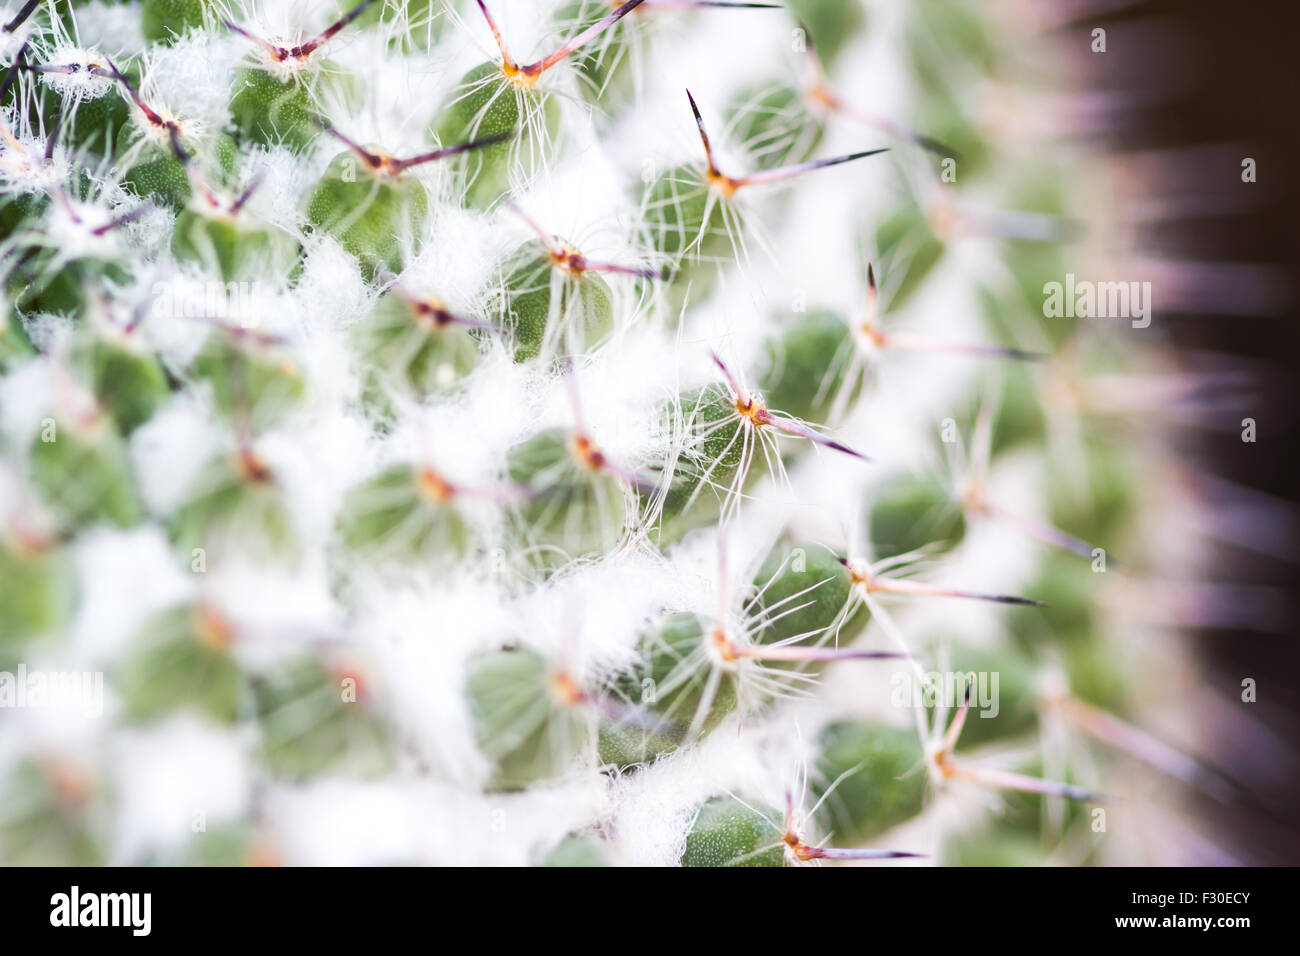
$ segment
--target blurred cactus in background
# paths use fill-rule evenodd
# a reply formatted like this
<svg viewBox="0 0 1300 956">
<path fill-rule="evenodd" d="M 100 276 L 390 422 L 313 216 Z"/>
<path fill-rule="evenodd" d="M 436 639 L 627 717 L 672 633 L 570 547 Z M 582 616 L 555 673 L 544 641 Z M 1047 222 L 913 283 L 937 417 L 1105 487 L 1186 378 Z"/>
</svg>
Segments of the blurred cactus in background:
<svg viewBox="0 0 1300 956">
<path fill-rule="evenodd" d="M 0 664 L 12 702 L 0 711 L 0 862 L 789 865 L 851 860 L 978 864 L 1170 862 L 1184 820 L 1179 787 L 1222 784 L 1166 735 L 1195 693 L 1195 675 L 1178 649 L 1132 619 L 1134 588 L 1175 558 L 1154 531 L 1182 508 L 1163 446 L 1095 411 L 1159 363 L 1158 340 L 1128 322 L 1049 315 L 1043 289 L 1110 256 L 1093 156 L 1042 137 L 994 106 L 1018 87 L 1068 84 L 1015 2 L 795 0 L 782 4 L 580 0 L 317 0 L 11 0 L 0 27 L 0 263 L 7 293 L 0 331 Z M 45 684 L 94 674 L 69 701 Z"/>
</svg>

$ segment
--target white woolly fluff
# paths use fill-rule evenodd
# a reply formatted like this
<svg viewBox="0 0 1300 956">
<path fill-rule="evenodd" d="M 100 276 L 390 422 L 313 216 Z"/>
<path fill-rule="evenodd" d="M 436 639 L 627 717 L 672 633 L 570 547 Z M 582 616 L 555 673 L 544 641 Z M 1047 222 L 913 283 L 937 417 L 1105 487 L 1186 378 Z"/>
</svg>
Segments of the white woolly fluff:
<svg viewBox="0 0 1300 956">
<path fill-rule="evenodd" d="M 147 525 L 126 532 L 102 527 L 80 539 L 76 551 L 79 604 L 68 653 L 68 661 L 102 668 L 111 663 L 153 614 L 191 598 L 198 588 L 200 581 L 177 565 L 175 551 L 160 527 Z"/>
<path fill-rule="evenodd" d="M 41 75 L 43 81 L 65 99 L 65 109 L 74 106 L 79 102 L 98 99 L 108 93 L 114 85 L 113 77 L 89 71 L 90 67 L 107 68 L 107 62 L 102 55 L 93 50 L 73 47 L 61 47 L 53 50 L 49 58 L 54 64 L 76 68 L 71 72 L 46 72 Z"/>
<path fill-rule="evenodd" d="M 242 817 L 249 811 L 254 781 L 248 759 L 247 732 L 210 726 L 191 717 L 178 717 L 154 729 L 126 731 L 116 742 L 112 753 L 113 783 L 118 796 L 113 826 L 112 860 L 126 862 L 182 849 L 197 833 L 203 834 Z"/>
<path fill-rule="evenodd" d="M 500 589 L 465 574 L 453 574 L 433 586 L 415 586 L 397 594 L 379 578 L 363 578 L 358 590 L 356 632 L 364 636 L 364 645 L 401 733 L 411 741 L 420 760 L 448 779 L 470 787 L 486 779 L 490 768 L 474 745 L 472 723 L 462 690 L 467 659 L 476 652 L 493 649 L 510 636 L 513 624 Z"/>
<path fill-rule="evenodd" d="M 195 32 L 187 34 L 170 45 L 150 47 L 142 61 L 140 94 L 147 104 L 160 112 L 169 113 L 182 121 L 184 129 L 192 136 L 222 129 L 225 123 L 241 39 L 222 33 Z"/>
<path fill-rule="evenodd" d="M 134 472 L 142 498 L 150 510 L 158 514 L 171 514 L 180 505 L 197 478 L 207 466 L 213 454 L 225 446 L 224 430 L 213 421 L 200 396 L 194 393 L 181 393 L 174 397 L 132 435 L 129 448 Z"/>
<path fill-rule="evenodd" d="M 142 7 L 110 0 L 83 0 L 77 4 L 75 13 L 74 36 L 77 43 L 89 49 L 102 51 L 115 58 L 139 53 L 143 48 L 143 40 L 141 32 Z"/>
</svg>

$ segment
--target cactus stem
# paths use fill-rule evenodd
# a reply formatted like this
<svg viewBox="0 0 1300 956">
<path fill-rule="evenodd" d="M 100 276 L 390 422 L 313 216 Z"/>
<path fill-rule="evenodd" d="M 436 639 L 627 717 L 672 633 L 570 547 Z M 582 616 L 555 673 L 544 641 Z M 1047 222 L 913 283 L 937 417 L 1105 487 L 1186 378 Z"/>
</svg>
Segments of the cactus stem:
<svg viewBox="0 0 1300 956">
<path fill-rule="evenodd" d="M 800 834 L 796 818 L 793 791 L 787 790 L 783 833 L 782 840 L 788 857 L 796 864 L 812 863 L 822 860 L 872 860 L 914 858 L 923 858 L 928 855 L 913 852 L 859 848 L 831 848 L 807 843 Z M 853 773 L 855 769 L 841 775 L 806 816 L 811 817 L 840 780 Z"/>
<path fill-rule="evenodd" d="M 860 330 L 876 348 L 888 348 L 901 351 L 925 351 L 1032 362 L 1042 362 L 1048 359 L 1048 355 L 1007 347 L 941 341 L 922 336 L 887 333 L 864 323 Z"/>
<path fill-rule="evenodd" d="M 868 263 L 868 288 L 864 313 L 855 330 L 860 344 L 869 352 L 889 349 L 901 351 L 924 351 L 1001 358 L 1023 361 L 1042 362 L 1050 358 L 1046 354 L 1007 347 L 948 342 L 923 336 L 887 332 L 879 326 L 878 305 L 878 291 L 873 266 Z"/>
<path fill-rule="evenodd" d="M 589 697 L 566 670 L 557 670 L 551 674 L 549 684 L 550 690 L 557 701 L 565 707 L 575 708 L 587 702 Z"/>
<path fill-rule="evenodd" d="M 727 661 L 734 661 L 742 658 L 760 661 L 790 663 L 832 662 L 850 660 L 887 660 L 910 659 L 911 655 L 898 652 L 816 647 L 798 647 L 785 643 L 770 645 L 741 645 L 729 640 L 720 630 L 715 636 L 715 641 L 721 642 L 718 651 Z M 786 640 L 795 642 L 822 632 L 811 631 Z"/>
<path fill-rule="evenodd" d="M 174 150 L 180 150 L 179 137 L 186 133 L 179 118 L 164 110 L 157 110 L 147 104 L 139 92 L 126 75 L 119 70 L 110 58 L 105 57 L 113 79 L 119 82 L 126 89 L 131 100 L 141 112 L 147 122 L 146 130 L 161 139 L 164 137 Z"/>
<path fill-rule="evenodd" d="M 973 765 L 953 757 L 953 753 L 969 713 L 971 693 L 975 682 L 973 673 L 967 682 L 962 702 L 938 745 L 929 750 L 929 759 L 941 779 L 958 779 L 997 789 L 1011 790 L 1097 802 L 1114 802 L 1112 797 L 1075 785 L 1041 779 L 1018 773 Z"/>
<path fill-rule="evenodd" d="M 98 64 L 84 64 L 76 62 L 60 64 L 24 64 L 21 68 L 33 73 L 74 75 L 83 72 L 102 77 L 113 77 L 113 73 Z"/>
<path fill-rule="evenodd" d="M 574 460 L 580 468 L 595 474 L 606 472 L 623 480 L 633 487 L 642 490 L 650 490 L 654 483 L 612 463 L 591 437 L 584 423 L 581 401 L 571 367 L 566 367 L 564 377 L 575 424 L 569 443 L 569 449 Z"/>
<path fill-rule="evenodd" d="M 4 80 L 0 82 L 0 100 L 6 96 L 15 81 L 19 71 L 27 67 L 26 54 L 30 44 L 25 40 L 16 53 L 12 62 L 5 72 Z"/>
<path fill-rule="evenodd" d="M 491 323 L 458 315 L 450 310 L 442 300 L 434 296 L 424 296 L 418 295 L 404 288 L 390 273 L 387 277 L 389 282 L 388 290 L 401 299 L 410 307 L 418 322 L 431 331 L 442 329 L 455 325 L 482 331 L 492 331 L 494 327 Z"/>
<path fill-rule="evenodd" d="M 386 153 L 365 148 L 331 125 L 320 124 L 323 131 L 337 139 L 359 156 L 364 162 L 367 169 L 378 178 L 388 179 L 397 178 L 410 168 L 498 144 L 513 137 L 510 133 L 494 135 L 404 158 L 397 158 Z"/>
<path fill-rule="evenodd" d="M 3 529 L 3 540 L 13 546 L 21 557 L 36 558 L 49 552 L 56 542 L 56 536 L 32 524 L 27 517 L 19 513 L 10 514 L 7 525 Z"/>
<path fill-rule="evenodd" d="M 234 640 L 234 629 L 230 621 L 210 603 L 200 603 L 194 611 L 195 631 L 203 645 L 217 651 L 228 651 Z"/>
<path fill-rule="evenodd" d="M 811 663 L 855 660 L 910 659 L 912 655 L 905 653 L 832 648 L 820 646 L 799 646 L 799 642 L 812 637 L 827 637 L 831 630 L 820 628 L 793 635 L 773 644 L 754 644 L 745 635 L 738 639 L 730 636 L 724 624 L 728 602 L 725 587 L 720 587 L 718 621 L 710 635 L 710 646 L 717 659 L 726 664 L 734 664 L 742 660 L 765 661 L 775 663 Z M 807 594 L 825 582 L 821 581 L 787 597 L 767 608 L 764 615 L 746 621 L 746 632 L 769 625 L 784 616 L 802 609 L 806 604 L 787 608 L 774 618 L 765 619 L 766 614 Z M 725 581 L 725 536 L 719 532 L 719 580 Z M 751 605 L 762 592 L 747 603 Z"/>
<path fill-rule="evenodd" d="M 556 237 L 548 233 L 513 201 L 506 199 L 503 203 L 532 229 L 547 250 L 555 267 L 568 275 L 578 277 L 589 272 L 629 275 L 649 280 L 654 280 L 660 277 L 660 273 L 654 269 L 629 267 L 617 264 L 591 261 L 572 246 L 558 241 Z"/>
<path fill-rule="evenodd" d="M 543 73 L 563 60 L 594 39 L 642 4 L 645 0 L 628 0 L 614 11 L 563 44 L 548 56 L 531 64 L 521 65 L 511 55 L 498 26 L 483 0 L 477 0 L 480 9 L 489 26 L 502 58 L 501 73 L 517 86 L 524 88 L 532 88 Z"/>
<path fill-rule="evenodd" d="M 26 21 L 40 4 L 43 0 L 27 0 L 23 7 L 16 13 L 14 17 L 0 28 L 5 32 L 12 34 Z"/>
<path fill-rule="evenodd" d="M 843 164 L 889 151 L 887 147 L 868 150 L 835 157 L 821 159 L 751 174 L 735 181 L 736 187 L 772 182 L 790 178 L 806 173 Z"/>
<path fill-rule="evenodd" d="M 1114 802 L 1115 798 L 1080 786 L 1045 780 L 1013 772 L 974 766 L 945 755 L 939 762 L 940 771 L 944 778 L 963 780 L 998 789 L 1041 794 L 1091 802 Z"/>
<path fill-rule="evenodd" d="M 804 91 L 805 98 L 813 107 L 831 113 L 835 113 L 900 139 L 911 142 L 934 154 L 960 159 L 959 152 L 930 137 L 923 134 L 900 122 L 860 108 L 846 102 L 831 90 L 810 32 L 801 24 L 806 41 L 805 49 L 808 78 Z"/>
<path fill-rule="evenodd" d="M 772 9 L 780 9 L 782 5 L 773 3 L 747 2 L 732 2 L 732 0 L 647 0 L 638 12 L 644 12 L 653 9 L 676 9 L 721 8 Z M 617 0 L 611 0 L 610 6 L 618 6 Z"/>
<path fill-rule="evenodd" d="M 968 509 L 978 514 L 982 514 L 1012 525 L 1028 536 L 1050 546 L 1087 558 L 1093 557 L 1096 548 L 1090 543 L 1043 522 L 1027 518 L 986 501 L 981 496 L 969 500 Z"/>
<path fill-rule="evenodd" d="M 1109 713 L 1067 694 L 1044 694 L 1040 699 L 1044 708 L 1061 715 L 1071 724 L 1104 743 L 1128 754 L 1156 769 L 1225 803 L 1237 796 L 1237 788 L 1232 782 L 1158 739 Z"/>
<path fill-rule="evenodd" d="M 425 467 L 418 470 L 417 485 L 422 495 L 435 504 L 444 505 L 450 502 L 458 493 L 458 489 L 444 478 L 434 469 L 430 467 Z"/>
<path fill-rule="evenodd" d="M 762 171 L 739 177 L 725 175 L 719 170 L 702 116 L 694 97 L 688 89 L 687 95 L 705 151 L 707 164 L 705 176 L 712 189 L 723 198 L 730 198 L 743 187 L 787 179 L 809 172 L 842 164 L 886 152 L 888 148 L 863 151 L 836 157 L 810 161 L 780 168 Z"/>
<path fill-rule="evenodd" d="M 247 203 L 261 185 L 265 177 L 265 173 L 258 173 L 250 183 L 240 194 L 230 206 L 228 211 L 232 215 L 237 215 Z"/>
<path fill-rule="evenodd" d="M 43 161 L 46 166 L 50 164 L 52 160 L 59 141 L 59 137 L 63 127 L 64 117 L 64 113 L 59 113 L 53 121 L 52 126 L 47 135 L 46 142 L 43 153 Z"/>
<path fill-rule="evenodd" d="M 96 237 L 101 237 L 109 232 L 117 229 L 139 218 L 154 207 L 151 203 L 145 202 L 126 213 L 115 218 L 91 230 L 91 234 Z"/>
<path fill-rule="evenodd" d="M 849 572 L 854 584 L 866 593 L 876 593 L 880 592 L 904 595 L 946 597 L 980 600 L 1013 605 L 1044 607 L 1049 606 L 1044 602 L 1022 597 L 939 587 L 882 575 L 877 569 L 839 557 L 840 562 Z"/>
<path fill-rule="evenodd" d="M 845 445 L 822 435 L 793 419 L 773 413 L 767 408 L 759 396 L 746 390 L 716 353 L 710 352 L 712 359 L 721 371 L 732 393 L 736 412 L 742 422 L 746 423 L 756 431 L 766 426 L 869 462 L 868 457 Z"/>
<path fill-rule="evenodd" d="M 242 480 L 249 484 L 267 484 L 273 479 L 273 475 L 269 467 L 246 440 L 241 442 L 236 458 L 237 472 Z"/>
<path fill-rule="evenodd" d="M 292 61 L 301 62 L 305 61 L 321 46 L 360 16 L 376 0 L 363 0 L 312 39 L 304 43 L 290 47 L 274 44 L 256 35 L 227 19 L 222 21 L 227 28 L 261 47 L 275 64 L 286 64 Z"/>
</svg>

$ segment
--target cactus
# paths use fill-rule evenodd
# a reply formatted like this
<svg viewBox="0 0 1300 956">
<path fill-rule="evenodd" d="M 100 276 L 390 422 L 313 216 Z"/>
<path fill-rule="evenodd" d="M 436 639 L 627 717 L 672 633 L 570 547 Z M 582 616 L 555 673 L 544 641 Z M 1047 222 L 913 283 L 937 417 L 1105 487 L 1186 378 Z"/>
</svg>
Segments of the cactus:
<svg viewBox="0 0 1300 956">
<path fill-rule="evenodd" d="M 0 672 L 26 663 L 105 674 L 105 705 L 82 753 L 36 754 L 0 725 L 0 863 L 217 863 L 283 859 L 271 818 L 331 781 L 362 781 L 427 819 L 437 792 L 462 809 L 450 838 L 416 827 L 404 858 L 464 864 L 757 866 L 893 860 L 1043 862 L 1055 847 L 1124 845 L 1114 859 L 1160 853 L 1133 833 L 1086 840 L 1090 814 L 1135 773 L 1114 751 L 1150 755 L 1124 665 L 1138 651 L 1159 658 L 1104 600 L 1116 568 L 1140 574 L 1151 529 L 1134 477 L 1164 453 L 1091 433 L 1088 411 L 1059 404 L 1087 374 L 1123 375 L 1124 364 L 1076 325 L 1045 317 L 1029 293 L 1057 274 L 1080 207 L 1062 164 L 1035 164 L 964 108 L 965 79 L 1024 68 L 1016 46 L 975 2 L 914 3 L 878 17 L 864 0 L 793 0 L 789 4 L 574 0 L 366 0 L 305 11 L 279 0 L 235 12 L 215 0 L 125 0 L 140 33 L 119 51 L 76 48 L 83 4 L 25 4 L 0 30 L 0 257 L 7 298 L 0 332 Z M 127 843 L 108 830 L 136 781 L 99 759 L 121 734 L 233 753 L 249 791 L 236 810 L 191 833 L 137 820 Z M 888 83 L 860 80 L 871 39 L 898 44 Z M 630 836 L 648 800 L 662 816 L 654 847 Z M 996 214 L 975 212 L 988 198 L 1031 194 L 1035 203 Z M 694 56 L 755 67 L 720 79 Z M 85 641 L 85 620 L 103 614 L 104 640 Z"/>
</svg>

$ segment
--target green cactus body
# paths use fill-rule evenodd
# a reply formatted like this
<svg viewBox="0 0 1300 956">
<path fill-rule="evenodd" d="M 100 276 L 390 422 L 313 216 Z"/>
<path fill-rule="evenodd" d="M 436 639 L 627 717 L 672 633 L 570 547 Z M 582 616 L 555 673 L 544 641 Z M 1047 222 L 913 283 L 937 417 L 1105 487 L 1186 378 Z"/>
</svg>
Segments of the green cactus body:
<svg viewBox="0 0 1300 956">
<path fill-rule="evenodd" d="M 399 274 L 404 267 L 406 248 L 413 248 L 421 237 L 428 213 L 428 196 L 424 184 L 416 177 L 391 171 L 386 164 L 376 169 L 353 151 L 344 151 L 334 158 L 321 181 L 308 197 L 304 213 L 312 227 L 334 236 L 348 252 L 357 257 L 365 274 L 371 278 L 379 269 Z"/>
<path fill-rule="evenodd" d="M 309 146 L 318 133 L 316 101 L 327 96 L 345 98 L 353 92 L 354 84 L 350 76 L 328 61 L 322 61 L 311 68 L 282 79 L 259 67 L 244 67 L 237 72 L 232 90 L 231 111 L 233 125 L 249 142 L 268 146 L 282 144 L 290 149 L 302 150 Z"/>
<path fill-rule="evenodd" d="M 975 674 L 970 697 L 970 709 L 961 734 L 961 742 L 964 747 L 974 747 L 997 740 L 1029 734 L 1037 729 L 1037 692 L 1033 662 L 1011 651 L 986 649 L 959 644 L 953 648 L 948 659 L 948 670 L 953 674 Z M 967 682 L 954 682 L 952 699 L 945 700 L 948 714 L 961 704 L 961 694 Z"/>
<path fill-rule="evenodd" d="M 746 612 L 758 624 L 752 639 L 761 644 L 796 642 L 805 647 L 823 644 L 842 645 L 852 640 L 860 629 L 866 615 L 861 607 L 854 607 L 853 595 L 854 583 L 851 573 L 829 549 L 809 542 L 780 543 L 768 554 L 752 582 L 755 595 Z M 811 669 L 806 663 L 799 669 Z"/>
<path fill-rule="evenodd" d="M 71 363 L 94 394 L 100 407 L 111 417 L 118 432 L 124 437 L 149 419 L 171 392 L 161 362 L 130 332 L 117 332 L 108 335 L 96 334 L 83 340 L 73 351 Z"/>
<path fill-rule="evenodd" d="M 157 153 L 128 169 L 123 178 L 123 184 L 142 199 L 149 200 L 178 213 L 185 208 L 192 195 L 190 179 L 183 163 L 170 154 Z"/>
<path fill-rule="evenodd" d="M 538 861 L 537 865 L 541 867 L 571 868 L 588 867 L 607 867 L 611 865 L 607 851 L 602 841 L 595 837 L 571 834 Z"/>
<path fill-rule="evenodd" d="M 335 672 L 308 657 L 283 666 L 255 685 L 256 706 L 262 737 L 262 752 L 267 766 L 275 776 L 300 781 L 327 773 L 372 779 L 390 770 L 392 762 L 392 745 L 386 725 L 371 712 L 367 684 L 359 675 L 347 671 Z"/>
<path fill-rule="evenodd" d="M 169 43 L 186 33 L 203 27 L 212 7 L 211 0 L 143 0 L 141 29 L 145 39 L 150 42 Z"/>
<path fill-rule="evenodd" d="M 923 810 L 928 778 L 923 763 L 923 753 L 915 731 L 858 720 L 833 723 L 821 734 L 812 785 L 819 801 L 832 785 L 836 787 L 820 806 L 819 819 L 824 830 L 833 834 L 837 843 L 861 843 L 916 816 Z"/>
<path fill-rule="evenodd" d="M 550 428 L 512 449 L 506 458 L 509 479 L 527 490 L 528 498 L 516 508 L 512 523 L 532 560 L 545 566 L 588 555 L 608 553 L 622 537 L 630 503 L 622 481 L 590 456 L 592 447 L 582 436 Z"/>
<path fill-rule="evenodd" d="M 1060 465 L 1050 470 L 1048 480 L 1053 491 L 1050 502 L 1050 521 L 1055 527 L 1077 537 L 1088 537 L 1100 545 L 1111 545 L 1123 529 L 1130 526 L 1138 505 L 1135 490 L 1141 486 L 1141 473 L 1123 451 L 1098 436 L 1090 439 L 1083 458 L 1086 463 L 1082 473 L 1066 474 Z"/>
<path fill-rule="evenodd" d="M 962 2 L 943 1 L 910 10 L 904 37 L 904 48 L 916 76 L 917 115 L 924 128 L 958 152 L 962 180 L 986 167 L 990 152 L 988 144 L 971 119 L 973 112 L 962 88 L 953 86 L 951 70 L 952 58 L 958 51 L 971 68 L 982 71 L 992 63 L 994 43 L 986 25 Z"/>
<path fill-rule="evenodd" d="M 538 781 L 554 778 L 565 771 L 585 746 L 591 734 L 587 718 L 577 705 L 577 692 L 568 678 L 552 669 L 544 659 L 530 650 L 502 650 L 480 656 L 470 662 L 467 689 L 479 749 L 492 762 L 491 790 L 520 790 Z"/>
<path fill-rule="evenodd" d="M 98 416 L 86 423 L 54 422 L 37 435 L 30 447 L 30 477 L 47 503 L 64 524 L 71 526 L 106 522 L 127 528 L 141 519 L 142 513 L 124 443 L 108 416 Z"/>
<path fill-rule="evenodd" d="M 1036 371 L 1029 363 L 1011 362 L 1000 370 L 1002 376 L 999 390 L 996 421 L 997 425 L 992 436 L 991 454 L 995 457 L 1013 448 L 1038 445 L 1047 438 L 1047 424 L 1039 393 Z"/>
<path fill-rule="evenodd" d="M 543 91 L 518 85 L 508 77 L 499 63 L 485 62 L 465 74 L 452 98 L 435 121 L 434 134 L 443 146 L 502 136 L 513 138 L 458 157 L 455 162 L 466 205 L 483 208 L 496 201 L 509 185 L 511 166 L 516 156 L 525 155 L 542 145 L 535 140 L 539 132 L 549 140 L 560 132 L 560 114 L 557 104 Z"/>
<path fill-rule="evenodd" d="M 237 330 L 216 329 L 192 364 L 190 371 L 194 378 L 211 384 L 217 409 L 234 422 L 248 425 L 256 434 L 282 421 L 302 399 L 306 391 L 306 383 L 300 371 L 288 356 L 274 345 L 243 339 Z"/>
<path fill-rule="evenodd" d="M 678 308 L 689 294 L 694 302 L 704 299 L 715 283 L 720 265 L 733 257 L 732 230 L 741 228 L 739 210 L 727 199 L 717 194 L 700 168 L 691 164 L 670 169 L 649 184 L 642 200 L 642 208 L 650 246 L 665 260 L 672 272 L 670 302 Z"/>
<path fill-rule="evenodd" d="M 1098 604 L 1099 593 L 1107 575 L 1093 570 L 1094 565 L 1064 552 L 1048 555 L 1032 586 L 1047 606 L 1028 609 L 1008 620 L 1011 636 L 1017 645 L 1032 649 L 1047 647 L 1061 660 L 1072 695 L 1121 716 L 1130 708 L 1132 676 L 1107 641 Z"/>
<path fill-rule="evenodd" d="M 1087 802 L 1069 801 L 1058 807 L 1059 799 L 1034 793 L 1009 792 L 1004 795 L 1002 811 L 973 832 L 951 834 L 941 844 L 939 863 L 948 866 L 1043 866 L 1049 864 L 1062 832 L 1090 821 L 1092 808 Z M 1030 759 L 1015 767 L 1015 772 L 1031 777 L 1042 777 L 1044 769 L 1039 759 Z M 1074 775 L 1068 772 L 1063 775 L 1064 782 L 1075 783 Z M 1090 865 L 1090 852 L 1080 860 L 1080 865 Z"/>
<path fill-rule="evenodd" d="M 350 549 L 372 560 L 411 562 L 445 561 L 464 554 L 473 539 L 471 530 L 454 503 L 455 490 L 431 469 L 397 465 L 385 470 L 375 477 L 350 491 L 343 505 L 339 520 L 341 540 Z"/>
<path fill-rule="evenodd" d="M 219 723 L 233 723 L 249 705 L 249 681 L 232 655 L 229 624 L 216 612 L 204 606 L 183 605 L 157 614 L 144 627 L 125 660 L 112 676 L 129 720 L 148 721 L 160 719 L 180 711 L 193 711 Z"/>
<path fill-rule="evenodd" d="M 550 252 L 539 242 L 523 246 L 512 256 L 510 270 L 504 286 L 502 323 L 513 337 L 515 361 L 527 361 L 545 352 L 582 353 L 605 338 L 613 330 L 614 314 L 611 289 L 604 278 L 593 272 L 572 272 L 556 264 Z"/>
<path fill-rule="evenodd" d="M 787 865 L 782 833 L 776 821 L 781 818 L 778 812 L 761 804 L 726 796 L 711 798 L 700 808 L 688 833 L 680 863 L 687 867 L 778 867 Z"/>
<path fill-rule="evenodd" d="M 936 91 L 922 96 L 914 109 L 915 121 L 918 127 L 925 130 L 934 143 L 941 143 L 949 155 L 942 158 L 955 160 L 957 180 L 963 182 L 979 177 L 992 161 L 999 158 L 990 148 L 987 138 L 973 119 L 969 104 L 960 92 Z"/>
<path fill-rule="evenodd" d="M 1041 867 L 1047 860 L 1049 854 L 1041 845 L 1040 841 L 1023 833 L 1002 831 L 998 832 L 981 831 L 974 833 L 951 836 L 944 842 L 939 860 L 943 865 L 969 867 Z"/>
<path fill-rule="evenodd" d="M 6 241 L 15 236 L 20 227 L 36 221 L 42 216 L 49 204 L 49 198 L 43 194 L 29 191 L 10 195 L 0 195 L 0 241 Z"/>
<path fill-rule="evenodd" d="M 889 312 L 901 308 L 923 284 L 925 280 L 936 267 L 946 251 L 946 243 L 937 236 L 923 208 L 914 203 L 896 211 L 877 226 L 874 232 L 874 242 L 882 264 L 885 298 L 881 301 Z"/>
<path fill-rule="evenodd" d="M 70 617 L 74 602 L 72 565 L 64 553 L 47 542 L 27 542 L 10 535 L 0 535 L 0 662 L 0 668 L 11 662 L 8 657 L 32 639 L 57 633 Z"/>
<path fill-rule="evenodd" d="M 1032 585 L 1033 593 L 1045 603 L 1044 607 L 1028 609 L 1022 614 L 1015 615 L 1009 622 L 1013 637 L 1022 646 L 1037 647 L 1047 643 L 1066 645 L 1090 639 L 1095 635 L 1098 624 L 1096 608 L 1100 575 L 1092 571 L 1090 564 L 1071 554 L 1054 553 L 1046 557 L 1042 568 Z"/>
<path fill-rule="evenodd" d="M 744 460 L 743 421 L 737 416 L 734 401 L 722 386 L 707 386 L 685 394 L 681 400 L 680 413 L 695 439 L 689 442 L 676 466 L 663 506 L 657 538 L 661 545 L 676 540 L 689 531 L 713 522 L 719 515 L 731 489 L 735 486 Z"/>
<path fill-rule="evenodd" d="M 27 760 L 12 769 L 0 788 L 0 803 L 6 811 L 0 822 L 0 856 L 11 866 L 64 866 L 87 867 L 105 865 L 105 851 L 96 838 L 91 803 L 91 783 L 83 779 L 79 771 Z"/>
<path fill-rule="evenodd" d="M 941 551 L 953 548 L 964 538 L 966 527 L 965 514 L 952 491 L 938 478 L 900 475 L 888 482 L 870 497 L 869 531 L 873 549 L 878 556 L 889 557 L 925 549 Z"/>
<path fill-rule="evenodd" d="M 354 327 L 352 336 L 357 352 L 368 372 L 365 388 L 366 401 L 382 416 L 391 412 L 387 392 L 391 389 L 424 397 L 442 393 L 460 383 L 479 363 L 481 346 L 475 329 L 458 320 L 437 299 L 408 297 L 390 292 L 380 297 L 368 316 Z"/>
<path fill-rule="evenodd" d="M 619 676 L 611 693 L 625 704 L 646 707 L 650 719 L 641 721 L 605 719 L 600 726 L 599 751 L 602 762 L 622 767 L 648 762 L 687 743 L 694 736 L 708 735 L 738 704 L 738 691 L 735 673 L 715 658 L 709 643 L 713 633 L 707 621 L 692 613 L 675 613 L 640 638 L 638 664 Z"/>
<path fill-rule="evenodd" d="M 16 312 L 11 309 L 0 320 L 0 373 L 19 364 L 34 354 L 34 349 L 23 328 Z"/>
<path fill-rule="evenodd" d="M 41 312 L 75 317 L 82 316 L 88 308 L 87 291 L 103 283 L 126 284 L 130 279 L 128 268 L 116 259 L 90 257 L 59 263 L 56 258 L 41 252 L 28 265 L 29 271 L 19 269 L 11 279 L 10 292 L 14 306 L 21 312 L 32 314 Z"/>
<path fill-rule="evenodd" d="M 224 867 L 273 865 L 277 860 L 260 844 L 260 836 L 254 828 L 240 824 L 224 824 L 214 826 L 195 834 L 190 842 L 181 852 L 166 854 L 151 862 L 164 866 Z"/>
<path fill-rule="evenodd" d="M 802 91 L 788 85 L 769 85 L 748 88 L 734 98 L 729 119 L 729 138 L 743 145 L 756 169 L 773 169 L 802 162 L 811 158 L 825 131 L 824 119 L 810 108 Z"/>
<path fill-rule="evenodd" d="M 845 46 L 864 27 L 866 18 L 862 4 L 840 0 L 787 0 L 786 7 L 795 21 L 807 29 L 823 62 L 828 66 L 834 63 Z"/>
<path fill-rule="evenodd" d="M 292 519 L 272 473 L 250 453 L 244 452 L 237 456 L 217 455 L 205 465 L 197 482 L 171 519 L 171 536 L 178 549 L 188 558 L 198 549 L 208 555 L 225 552 L 265 554 L 282 560 L 296 557 L 298 538 Z"/>
<path fill-rule="evenodd" d="M 241 211 L 234 213 L 201 200 L 179 213 L 172 236 L 172 251 L 180 259 L 197 262 L 227 282 L 249 282 L 265 278 L 269 280 L 288 277 L 298 259 L 298 244 L 290 235 L 271 226 L 259 223 Z"/>
<path fill-rule="evenodd" d="M 839 316 L 828 310 L 814 310 L 799 317 L 778 340 L 767 346 L 766 365 L 760 381 L 765 400 L 788 416 L 815 424 L 826 424 L 836 400 L 851 402 L 860 393 L 862 382 L 846 383 L 845 376 L 854 346 L 850 328 Z M 849 394 L 841 396 L 841 390 L 847 388 Z"/>
<path fill-rule="evenodd" d="M 130 120 L 130 106 L 117 88 L 111 88 L 101 96 L 79 99 L 73 111 L 65 98 L 48 91 L 42 98 L 43 111 L 48 123 L 69 112 L 72 118 L 67 133 L 68 142 L 79 148 L 101 152 L 111 156 L 122 141 L 123 132 Z M 116 64 L 129 78 L 134 70 L 131 66 Z"/>
</svg>

